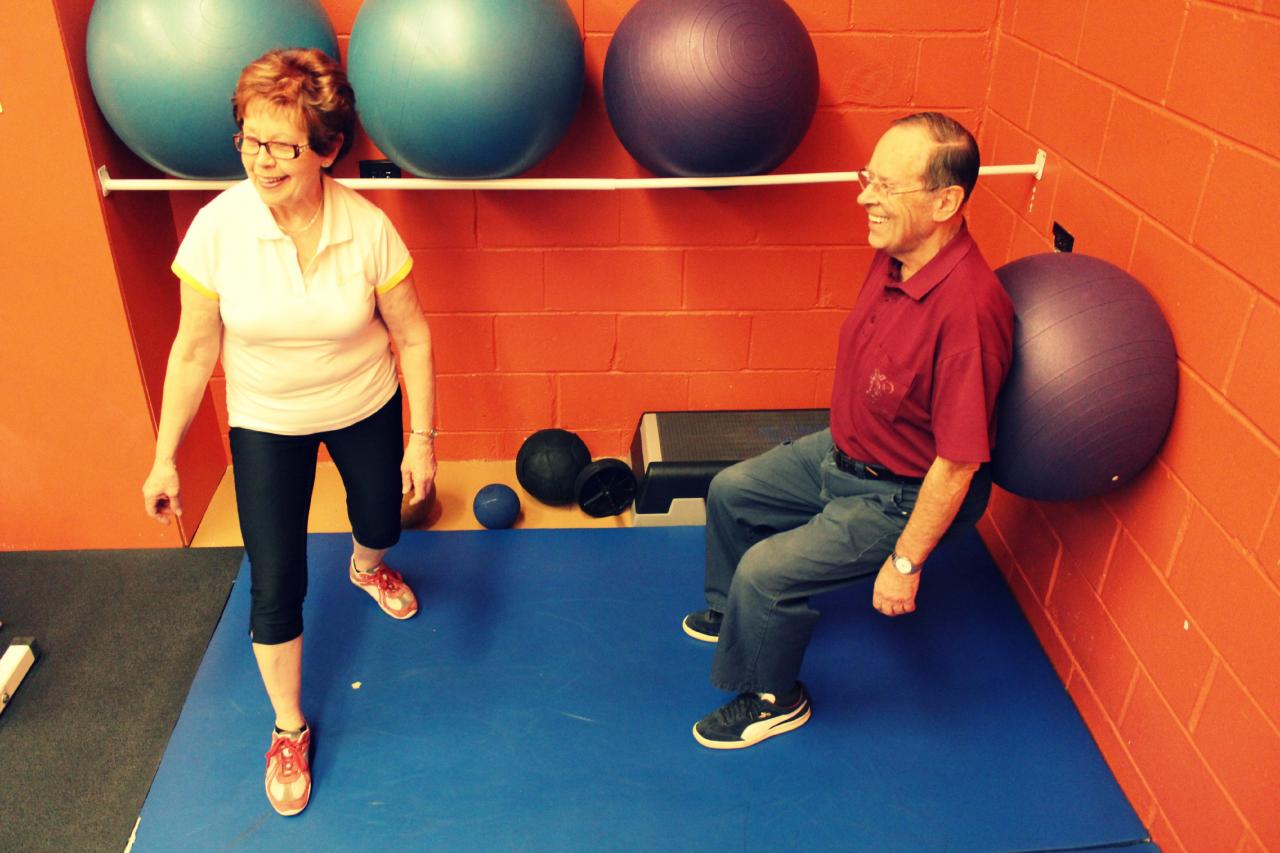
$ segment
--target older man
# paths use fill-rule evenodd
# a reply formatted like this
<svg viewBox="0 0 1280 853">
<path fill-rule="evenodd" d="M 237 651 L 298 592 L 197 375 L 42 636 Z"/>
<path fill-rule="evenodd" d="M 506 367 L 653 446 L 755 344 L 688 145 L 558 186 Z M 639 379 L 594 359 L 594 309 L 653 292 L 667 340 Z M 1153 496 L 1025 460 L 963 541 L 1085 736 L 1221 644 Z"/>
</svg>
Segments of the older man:
<svg viewBox="0 0 1280 853">
<path fill-rule="evenodd" d="M 969 234 L 962 213 L 978 174 L 979 154 L 973 136 L 949 116 L 923 112 L 895 121 L 878 142 L 862 178 L 858 204 L 865 209 L 874 260 L 840 335 L 829 428 L 730 467 L 713 479 L 707 499 L 706 610 L 686 615 L 682 628 L 692 637 L 717 644 L 710 680 L 738 697 L 694 724 L 696 741 L 716 749 L 742 748 L 803 725 L 811 715 L 810 700 L 797 676 L 818 615 L 808 598 L 876 573 L 871 606 L 888 617 L 913 612 L 924 563 L 945 534 L 974 524 L 984 511 L 991 488 L 987 466 L 994 437 L 994 404 L 1012 356 L 1013 305 Z"/>
</svg>

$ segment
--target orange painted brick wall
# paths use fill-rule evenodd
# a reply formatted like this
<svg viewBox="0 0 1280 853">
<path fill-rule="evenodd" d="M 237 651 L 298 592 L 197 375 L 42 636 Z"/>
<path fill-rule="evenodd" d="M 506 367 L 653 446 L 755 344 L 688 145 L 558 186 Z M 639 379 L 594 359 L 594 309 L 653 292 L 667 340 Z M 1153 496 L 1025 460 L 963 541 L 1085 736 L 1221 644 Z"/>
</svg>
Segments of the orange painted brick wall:
<svg viewBox="0 0 1280 853">
<path fill-rule="evenodd" d="M 865 224 L 854 203 L 856 188 L 845 185 L 713 191 L 539 192 L 380 192 L 368 194 L 390 214 L 415 256 L 417 284 L 432 327 L 438 371 L 439 451 L 443 459 L 513 459 L 523 439 L 534 430 L 555 425 L 580 433 L 596 456 L 625 454 L 639 415 L 646 410 L 825 406 L 829 398 L 837 329 L 866 268 Z M 984 102 L 997 0 L 968 1 L 960 14 L 937 0 L 852 3 L 848 0 L 792 0 L 816 43 L 821 79 L 819 112 L 805 141 L 779 171 L 845 170 L 862 165 L 889 120 L 912 109 L 948 109 L 977 132 Z M 569 0 L 585 38 L 586 84 L 582 106 L 566 138 L 530 176 L 638 177 L 646 173 L 629 157 L 610 128 L 603 101 L 602 69 L 610 39 L 633 0 Z M 359 0 L 325 0 L 345 54 Z M 355 176 L 359 160 L 382 156 L 364 135 L 335 173 Z M 204 198 L 173 193 L 175 217 L 181 232 Z M 215 376 L 214 386 L 225 433 L 222 379 Z"/>
<path fill-rule="evenodd" d="M 1051 248 L 1051 223 L 1059 222 L 1076 236 L 1075 251 L 1096 255 L 1127 269 L 1148 286 L 1165 311 L 1178 343 L 1181 390 L 1171 436 L 1154 464 L 1135 483 L 1107 497 L 1071 504 L 1035 503 L 999 493 L 980 529 L 1130 799 L 1165 851 L 1280 850 L 1280 341 L 1280 252 L 1272 198 L 1280 180 L 1280 6 L 1275 1 L 1002 0 L 993 34 L 992 72 L 980 139 L 989 161 L 1022 161 L 1040 146 L 1051 152 L 1046 178 L 1034 191 L 1013 182 L 981 182 L 972 213 L 974 231 L 994 264 Z"/>
<path fill-rule="evenodd" d="M 1045 505 L 998 494 L 980 530 L 1125 790 L 1161 845 L 1170 850 L 1280 850 L 1280 591 L 1280 397 L 1275 376 L 1280 335 L 1280 252 L 1269 204 L 1280 170 L 1280 3 L 1275 0 L 968 0 L 791 0 L 813 35 L 822 74 L 819 115 L 785 172 L 861 166 L 888 120 L 911 109 L 943 108 L 977 131 L 988 163 L 1027 162 L 1038 145 L 1052 152 L 1045 181 L 1006 177 L 980 181 L 970 214 L 973 230 L 994 264 L 1049 248 L 1050 224 L 1060 221 L 1077 237 L 1076 249 L 1127 267 L 1150 287 L 1170 318 L 1180 352 L 1181 396 L 1172 435 L 1154 465 L 1133 484 L 1105 499 Z M 597 455 L 622 454 L 638 414 L 649 409 L 825 405 L 829 398 L 836 326 L 853 299 L 869 254 L 852 187 L 536 194 L 483 192 L 375 193 L 416 254 L 419 289 L 436 332 L 442 457 L 511 459 L 526 433 L 552 424 L 581 432 Z M 600 93 L 604 53 L 631 0 L 571 0 L 587 46 L 587 91 L 569 135 L 534 175 L 641 175 L 610 131 Z M 345 49 L 359 0 L 326 0 Z M 179 234 L 202 198 L 175 192 L 169 199 Z M 378 153 L 362 139 L 340 175 Z"/>
<path fill-rule="evenodd" d="M 77 102 L 76 70 L 67 63 L 63 45 L 75 40 L 61 26 L 59 11 L 52 3 L 25 3 L 6 8 L 0 35 L 0 293 L 0 550 L 145 547 L 179 547 L 189 539 L 225 465 L 185 455 L 181 459 L 188 513 L 180 526 L 160 527 L 144 515 L 139 489 L 154 455 L 154 407 L 159 383 L 147 384 L 146 365 L 163 358 L 150 340 L 139 340 L 163 310 L 141 293 L 131 305 L 123 288 L 142 289 L 158 280 L 142 276 L 144 251 L 121 251 L 111 238 L 145 207 L 142 201 L 106 212 L 95 177 L 97 156 L 87 148 L 84 118 Z M 216 452 L 216 422 L 209 414 L 206 435 Z M 176 304 L 166 325 L 176 322 Z"/>
</svg>

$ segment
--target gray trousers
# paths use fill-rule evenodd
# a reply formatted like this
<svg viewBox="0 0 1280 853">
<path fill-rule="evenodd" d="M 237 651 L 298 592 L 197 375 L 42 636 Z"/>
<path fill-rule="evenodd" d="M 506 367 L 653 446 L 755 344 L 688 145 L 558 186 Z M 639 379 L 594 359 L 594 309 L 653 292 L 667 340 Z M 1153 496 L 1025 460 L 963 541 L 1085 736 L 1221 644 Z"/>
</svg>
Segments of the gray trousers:
<svg viewBox="0 0 1280 853">
<path fill-rule="evenodd" d="M 711 683 L 730 692 L 786 692 L 796 681 L 819 613 L 809 606 L 810 596 L 830 591 L 877 572 L 892 550 L 914 506 L 920 486 L 859 478 L 836 467 L 829 429 L 778 446 L 724 470 L 712 480 L 707 501 L 705 592 L 709 607 L 725 614 L 711 670 Z M 974 524 L 984 512 L 990 492 L 990 477 L 985 465 L 975 478 L 948 535 Z"/>
</svg>

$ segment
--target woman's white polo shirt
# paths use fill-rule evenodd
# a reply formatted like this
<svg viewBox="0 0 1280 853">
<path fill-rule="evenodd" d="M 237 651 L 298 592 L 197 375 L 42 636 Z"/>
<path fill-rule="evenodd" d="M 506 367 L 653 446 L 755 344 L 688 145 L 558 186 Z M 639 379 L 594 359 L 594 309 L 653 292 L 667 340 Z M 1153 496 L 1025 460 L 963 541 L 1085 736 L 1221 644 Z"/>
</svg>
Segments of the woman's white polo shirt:
<svg viewBox="0 0 1280 853">
<path fill-rule="evenodd" d="M 223 327 L 222 362 L 226 378 L 229 425 L 278 434 L 298 435 L 343 428 L 370 416 L 392 398 L 398 385 L 387 329 L 376 312 L 376 294 L 387 292 L 409 276 L 413 259 L 387 216 L 364 197 L 325 176 L 323 221 L 316 255 L 306 271 L 300 269 L 294 242 L 282 232 L 250 182 L 244 181 L 220 194 L 198 212 L 180 246 L 172 268 L 178 277 L 204 296 L 218 300 Z"/>
</svg>

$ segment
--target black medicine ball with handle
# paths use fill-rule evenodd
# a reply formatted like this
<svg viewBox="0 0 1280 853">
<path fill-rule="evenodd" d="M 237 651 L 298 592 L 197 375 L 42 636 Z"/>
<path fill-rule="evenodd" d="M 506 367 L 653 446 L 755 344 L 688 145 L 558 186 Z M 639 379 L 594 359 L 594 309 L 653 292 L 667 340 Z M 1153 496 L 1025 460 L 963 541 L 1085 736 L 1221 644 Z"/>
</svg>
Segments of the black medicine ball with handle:
<svg viewBox="0 0 1280 853">
<path fill-rule="evenodd" d="M 591 461 L 590 453 L 584 442 L 576 434 L 562 429 L 551 428 L 537 431 L 528 437 L 522 445 L 516 457 L 516 476 L 521 486 L 537 500 L 550 505 L 562 505 L 574 503 L 576 499 L 575 482 L 578 475 Z"/>
</svg>

